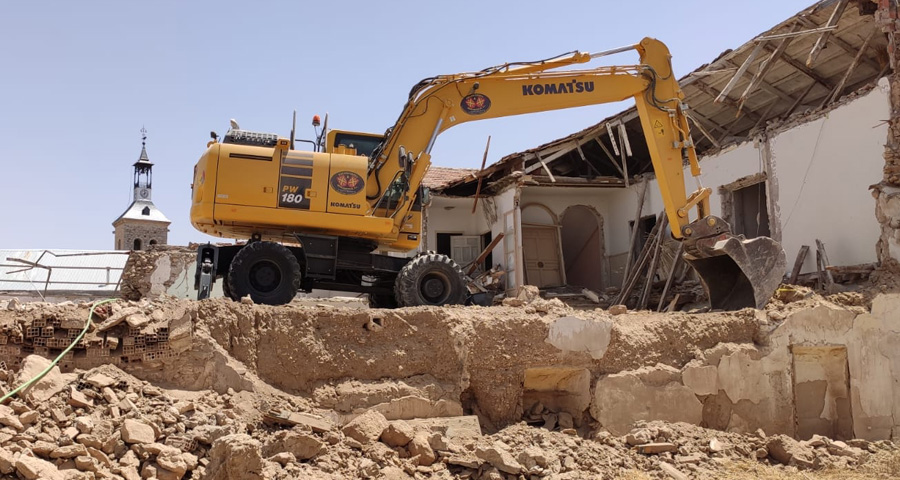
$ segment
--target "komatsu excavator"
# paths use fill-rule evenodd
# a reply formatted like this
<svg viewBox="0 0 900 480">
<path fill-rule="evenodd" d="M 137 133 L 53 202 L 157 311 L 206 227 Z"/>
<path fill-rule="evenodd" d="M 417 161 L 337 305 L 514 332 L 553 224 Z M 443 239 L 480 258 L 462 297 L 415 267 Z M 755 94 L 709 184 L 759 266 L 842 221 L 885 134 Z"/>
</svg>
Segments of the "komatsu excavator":
<svg viewBox="0 0 900 480">
<path fill-rule="evenodd" d="M 463 122 L 634 99 L 673 236 L 684 242 L 684 258 L 695 269 L 707 291 L 712 309 L 762 308 L 781 281 L 786 266 L 783 248 L 766 236 L 749 240 L 733 235 L 727 222 L 709 214 L 710 189 L 701 187 L 687 195 L 683 175 L 686 160 L 694 177 L 700 176 L 700 166 L 689 131 L 684 96 L 674 76 L 667 47 L 657 39 L 645 38 L 638 44 L 595 54 L 575 52 L 547 60 L 504 64 L 475 72 L 426 78 L 415 85 L 397 122 L 383 135 L 333 130 L 311 151 L 294 150 L 294 131 L 289 138 L 231 128 L 220 143 L 215 135 L 195 167 L 192 195 L 191 222 L 200 232 L 248 242 L 229 246 L 202 245 L 199 249 L 195 282 L 201 299 L 207 297 L 216 279 L 224 277 L 224 293 L 235 300 L 248 295 L 257 303 L 282 304 L 290 302 L 299 290 L 324 289 L 367 293 L 375 306 L 443 305 L 464 303 L 468 294 L 461 267 L 444 254 L 426 253 L 407 258 L 375 252 L 412 251 L 420 242 L 423 198 L 428 192 L 420 186 L 431 163 L 431 150 L 440 133 Z M 576 65 L 626 50 L 637 50 L 641 62 L 635 65 L 580 68 Z"/>
</svg>

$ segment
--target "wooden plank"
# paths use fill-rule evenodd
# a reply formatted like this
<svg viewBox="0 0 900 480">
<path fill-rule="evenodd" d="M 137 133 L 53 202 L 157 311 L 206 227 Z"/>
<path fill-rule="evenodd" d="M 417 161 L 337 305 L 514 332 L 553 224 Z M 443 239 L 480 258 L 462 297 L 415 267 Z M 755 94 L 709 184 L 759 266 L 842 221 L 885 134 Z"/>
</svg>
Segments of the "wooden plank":
<svg viewBox="0 0 900 480">
<path fill-rule="evenodd" d="M 847 81 L 858 65 L 861 58 L 878 29 L 872 29 L 872 32 L 868 35 L 845 73 L 832 93 L 825 99 L 820 108 L 825 106 L 833 102 L 838 99 Z"/>
<path fill-rule="evenodd" d="M 652 253 L 652 249 L 654 245 L 659 226 L 662 218 L 658 218 L 657 223 L 651 231 L 649 237 L 642 250 L 635 267 L 631 272 L 625 286 L 613 304 L 625 304 L 636 285 L 638 280 Z"/>
<path fill-rule="evenodd" d="M 765 77 L 774 65 L 781 57 L 793 38 L 793 36 L 782 40 L 774 52 L 772 52 L 768 59 L 766 59 L 761 67 L 756 73 L 753 78 L 744 91 L 739 100 L 741 107 L 743 105 L 749 95 L 758 83 L 764 83 Z M 795 31 L 800 25 L 795 25 L 793 30 Z M 789 101 L 793 101 L 792 97 Z"/>
<path fill-rule="evenodd" d="M 628 278 L 632 261 L 633 253 L 636 242 L 637 233 L 639 230 L 642 211 L 649 182 L 647 178 L 643 178 L 642 185 L 637 205 L 637 209 L 633 225 L 625 267 L 623 273 L 623 283 L 622 288 L 624 289 L 627 283 Z"/>
<path fill-rule="evenodd" d="M 663 289 L 660 295 L 660 299 L 656 311 L 661 312 L 663 308 L 664 301 L 668 293 L 668 292 L 674 281 L 676 272 L 683 261 L 684 242 L 679 242 L 679 246 L 675 254 L 675 258 Z"/>
<path fill-rule="evenodd" d="M 482 174 L 485 168 L 490 144 L 491 137 L 489 134 L 487 141 L 482 163 L 481 168 L 479 171 L 477 184 L 474 201 L 473 202 L 472 213 L 475 214 L 477 205 L 483 180 L 483 176 Z"/>
<path fill-rule="evenodd" d="M 825 46 L 832 33 L 831 31 L 824 31 L 818 39 L 816 43 L 811 50 L 807 59 L 806 64 L 807 67 L 812 67 L 821 51 Z M 833 11 L 831 16 L 827 22 L 826 27 L 832 27 L 836 26 L 850 0 L 840 0 Z"/>
<path fill-rule="evenodd" d="M 837 35 L 832 35 L 829 40 L 833 44 L 840 48 L 850 55 L 855 55 L 856 49 L 850 44 Z M 816 23 L 803 14 L 797 17 L 798 22 L 808 27 L 812 28 L 819 27 Z M 880 70 L 881 67 L 870 57 L 866 57 L 862 60 L 875 70 Z M 833 29 L 837 29 L 836 25 Z"/>
<path fill-rule="evenodd" d="M 465 274 L 470 275 L 477 269 L 477 266 L 484 262 L 487 256 L 505 236 L 504 233 L 500 232 L 481 253 L 473 262 Z"/>
<path fill-rule="evenodd" d="M 599 137 L 594 139 L 613 164 L 623 177 L 625 177 L 625 173 L 619 165 L 615 159 L 606 147 L 600 140 Z"/>
<path fill-rule="evenodd" d="M 740 66 L 735 74 L 726 85 L 716 98 L 714 103 L 722 103 L 727 97 L 728 93 L 733 89 L 755 59 L 765 46 L 765 42 L 759 42 L 754 48 L 745 60 Z"/>
<path fill-rule="evenodd" d="M 833 89 L 833 85 L 831 85 L 829 81 L 796 59 L 786 53 L 782 55 L 782 60 L 783 60 L 798 71 L 802 73 L 815 81 L 830 90 Z M 776 48 L 769 45 L 765 48 L 769 51 L 774 51 Z"/>
<path fill-rule="evenodd" d="M 658 264 L 662 249 L 663 237 L 668 219 L 667 215 L 660 214 L 661 219 L 658 219 L 659 226 L 655 240 L 655 244 L 651 261 L 647 273 L 645 287 L 638 307 L 639 311 L 647 309 L 650 293 L 651 293 Z"/>
<path fill-rule="evenodd" d="M 794 264 L 789 280 L 789 284 L 796 284 L 799 275 L 803 264 L 809 252 L 810 248 L 808 245 L 803 245 L 799 251 Z"/>
<path fill-rule="evenodd" d="M 811 91 L 818 83 L 814 81 L 809 85 L 803 93 L 799 96 L 797 98 L 793 105 L 781 116 L 782 120 L 788 118 L 797 108 L 801 104 L 803 100 Z"/>
<path fill-rule="evenodd" d="M 819 277 L 823 278 L 825 291 L 831 291 L 834 286 L 834 279 L 832 273 L 827 268 L 830 263 L 828 259 L 824 244 L 820 239 L 816 239 L 817 251 L 817 263 L 821 264 L 818 267 L 823 274 Z"/>
<path fill-rule="evenodd" d="M 692 84 L 695 86 L 702 92 L 715 99 L 719 97 L 719 92 L 701 80 L 697 80 Z M 731 107 L 737 112 L 736 116 L 740 116 L 741 110 L 736 101 L 728 97 L 726 97 L 720 102 Z M 760 120 L 761 117 L 752 110 L 747 109 L 743 111 L 746 116 L 755 122 Z"/>
<path fill-rule="evenodd" d="M 556 180 L 549 168 L 542 158 L 538 151 L 537 156 L 537 160 L 539 161 L 543 168 L 546 172 L 551 180 L 555 184 Z"/>
</svg>

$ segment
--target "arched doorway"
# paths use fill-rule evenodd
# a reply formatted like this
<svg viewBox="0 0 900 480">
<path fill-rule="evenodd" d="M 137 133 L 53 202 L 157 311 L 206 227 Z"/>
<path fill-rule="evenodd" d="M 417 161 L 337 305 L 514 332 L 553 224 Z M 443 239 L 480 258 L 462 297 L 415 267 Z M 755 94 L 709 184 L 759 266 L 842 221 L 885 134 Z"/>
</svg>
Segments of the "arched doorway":
<svg viewBox="0 0 900 480">
<path fill-rule="evenodd" d="M 568 285 L 583 287 L 596 291 L 601 291 L 604 286 L 604 280 L 602 276 L 602 267 L 604 255 L 604 246 L 603 223 L 602 217 L 589 207 L 581 205 L 569 206 L 564 212 L 561 223 L 561 240 L 565 273 Z"/>
<path fill-rule="evenodd" d="M 527 284 L 536 286 L 540 288 L 561 286 L 565 284 L 565 278 L 561 270 L 558 223 L 556 215 L 544 205 L 536 203 L 522 205 L 522 240 L 523 258 L 525 266 L 525 280 Z"/>
</svg>

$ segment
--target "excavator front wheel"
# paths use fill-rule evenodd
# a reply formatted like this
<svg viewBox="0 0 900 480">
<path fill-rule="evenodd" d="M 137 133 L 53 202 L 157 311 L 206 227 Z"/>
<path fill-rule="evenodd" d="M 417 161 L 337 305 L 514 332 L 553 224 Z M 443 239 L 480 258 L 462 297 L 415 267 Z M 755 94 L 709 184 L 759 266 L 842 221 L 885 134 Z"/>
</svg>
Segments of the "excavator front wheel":
<svg viewBox="0 0 900 480">
<path fill-rule="evenodd" d="M 236 300 L 248 295 L 256 303 L 274 305 L 288 304 L 296 295 L 300 285 L 301 273 L 299 264 L 295 256 L 284 246 L 274 242 L 256 241 L 248 244 L 237 252 L 232 262 L 226 279 L 230 296 Z"/>
<path fill-rule="evenodd" d="M 398 275 L 395 284 L 395 296 L 399 305 L 404 306 L 464 304 L 467 294 L 466 285 L 463 272 L 457 264 L 446 255 L 429 253 L 417 257 L 405 265 Z"/>
</svg>

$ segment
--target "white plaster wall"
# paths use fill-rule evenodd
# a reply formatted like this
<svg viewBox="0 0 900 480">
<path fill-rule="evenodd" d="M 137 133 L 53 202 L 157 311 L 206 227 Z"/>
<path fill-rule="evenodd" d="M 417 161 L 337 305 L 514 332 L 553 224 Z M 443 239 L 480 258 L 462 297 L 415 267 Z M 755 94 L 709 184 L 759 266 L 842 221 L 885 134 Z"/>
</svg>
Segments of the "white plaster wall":
<svg viewBox="0 0 900 480">
<path fill-rule="evenodd" d="M 890 118 L 888 82 L 883 78 L 877 87 L 867 95 L 837 109 L 822 118 L 781 133 L 772 140 L 773 159 L 779 186 L 779 210 L 783 234 L 783 245 L 789 259 L 793 260 L 803 244 L 815 247 L 815 238 L 821 239 L 825 244 L 829 259 L 835 266 L 873 262 L 877 260 L 875 248 L 880 232 L 874 213 L 875 202 L 867 187 L 881 180 L 884 163 L 883 155 L 887 134 L 886 119 Z M 815 271 L 814 255 L 809 255 L 804 266 L 804 271 Z"/>
<path fill-rule="evenodd" d="M 472 214 L 473 198 L 451 198 L 435 196 L 426 210 L 426 234 L 425 243 L 420 246 L 420 250 L 437 250 L 437 233 L 460 233 L 466 235 L 482 235 L 491 229 L 485 217 L 480 199 L 476 212 Z"/>
</svg>

